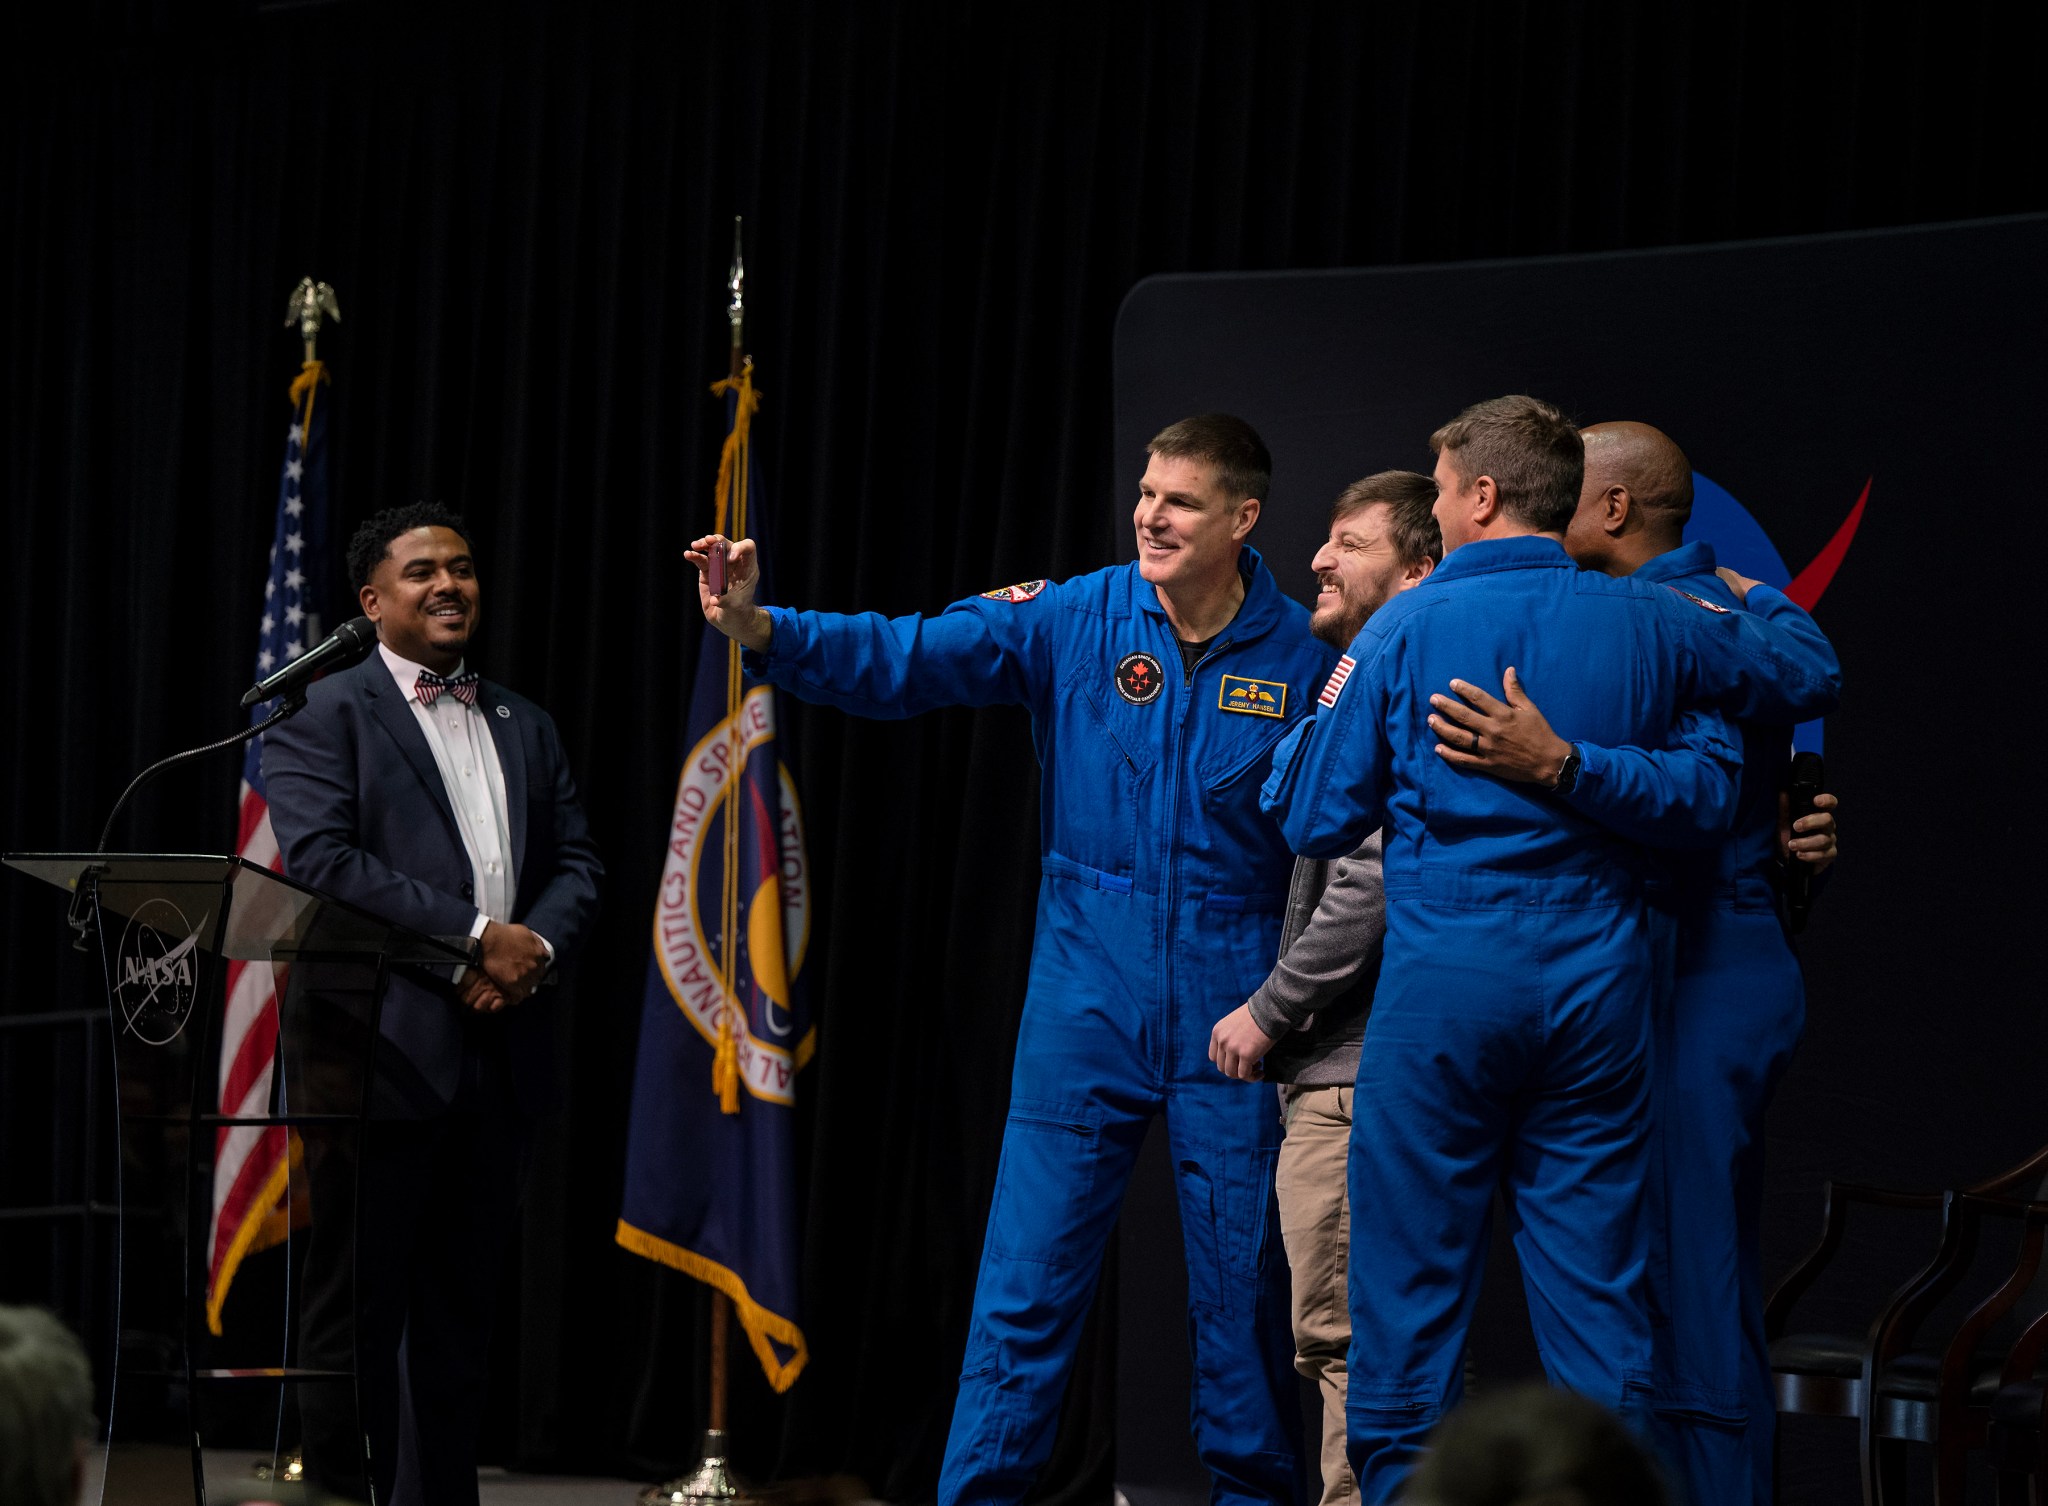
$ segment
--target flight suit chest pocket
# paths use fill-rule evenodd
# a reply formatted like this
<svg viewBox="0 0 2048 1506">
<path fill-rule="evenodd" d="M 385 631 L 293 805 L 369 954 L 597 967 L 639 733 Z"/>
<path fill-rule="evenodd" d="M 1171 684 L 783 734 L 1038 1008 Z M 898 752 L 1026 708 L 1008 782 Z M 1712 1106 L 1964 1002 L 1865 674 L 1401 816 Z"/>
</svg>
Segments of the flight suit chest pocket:
<svg viewBox="0 0 2048 1506">
<path fill-rule="evenodd" d="M 1287 852 L 1277 827 L 1259 808 L 1259 793 L 1269 773 L 1275 749 L 1290 724 L 1263 721 L 1241 729 L 1233 727 L 1227 740 L 1204 750 L 1194 763 L 1203 817 L 1199 832 L 1190 832 L 1187 842 L 1191 855 L 1200 854 L 1214 869 L 1213 887 L 1221 891 L 1249 893 L 1285 889 Z M 1246 717 L 1228 716 L 1230 722 L 1250 721 Z"/>
<path fill-rule="evenodd" d="M 1247 721 L 1247 726 L 1218 729 L 1214 745 L 1206 750 L 1196 764 L 1206 793 L 1220 799 L 1240 798 L 1247 783 L 1255 802 L 1257 789 L 1264 784 L 1277 745 L 1294 723 L 1261 719 L 1255 722 L 1243 717 L 1225 714 L 1226 721 Z"/>
<path fill-rule="evenodd" d="M 1166 718 L 1166 705 L 1125 706 L 1117 702 L 1114 687 L 1090 685 L 1078 670 L 1063 682 L 1058 716 L 1056 762 L 1046 786 L 1052 809 L 1050 841 L 1060 855 L 1120 877 L 1136 877 L 1137 837 L 1144 798 L 1154 780 L 1159 728 L 1146 726 L 1145 717 Z"/>
</svg>

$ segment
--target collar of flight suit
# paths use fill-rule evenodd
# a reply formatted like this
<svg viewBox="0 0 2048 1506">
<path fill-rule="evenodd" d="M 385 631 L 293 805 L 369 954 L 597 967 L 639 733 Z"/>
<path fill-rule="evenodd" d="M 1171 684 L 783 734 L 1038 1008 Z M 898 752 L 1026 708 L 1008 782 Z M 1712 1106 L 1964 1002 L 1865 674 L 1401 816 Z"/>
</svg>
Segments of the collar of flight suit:
<svg viewBox="0 0 2048 1506">
<path fill-rule="evenodd" d="M 1245 596 L 1236 614 L 1226 626 L 1218 631 L 1217 638 L 1240 644 L 1269 633 L 1280 620 L 1283 598 L 1277 583 L 1255 548 L 1243 545 L 1238 560 L 1239 573 L 1245 582 Z M 1144 612 L 1162 621 L 1170 634 L 1172 630 L 1156 588 L 1139 574 L 1137 563 L 1130 566 L 1138 607 Z"/>
<path fill-rule="evenodd" d="M 1660 583 L 1713 572 L 1717 566 L 1717 560 L 1712 544 L 1702 540 L 1686 543 L 1646 562 L 1633 572 L 1636 578 Z"/>
<path fill-rule="evenodd" d="M 1429 580 L 1444 581 L 1508 570 L 1555 568 L 1575 571 L 1579 568 L 1556 538 L 1538 535 L 1520 535 L 1501 538 L 1474 540 L 1450 552 L 1430 576 Z"/>
</svg>

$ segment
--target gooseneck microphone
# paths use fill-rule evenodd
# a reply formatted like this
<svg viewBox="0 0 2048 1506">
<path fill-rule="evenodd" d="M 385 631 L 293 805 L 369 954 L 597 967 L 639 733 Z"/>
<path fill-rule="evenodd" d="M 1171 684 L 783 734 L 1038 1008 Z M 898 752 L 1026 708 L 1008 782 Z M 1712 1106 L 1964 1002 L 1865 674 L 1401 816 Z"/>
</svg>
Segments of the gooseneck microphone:
<svg viewBox="0 0 2048 1506">
<path fill-rule="evenodd" d="M 375 623 L 366 616 L 359 616 L 342 624 L 322 642 L 253 685 L 243 696 L 240 703 L 245 708 L 300 688 L 324 673 L 350 667 L 366 658 L 378 642 Z"/>
<path fill-rule="evenodd" d="M 253 686 L 240 700 L 243 708 L 281 696 L 283 701 L 264 719 L 222 740 L 164 758 L 138 774 L 118 799 L 108 817 L 97 851 L 105 852 L 118 813 L 141 785 L 170 767 L 247 742 L 299 711 L 305 705 L 305 687 L 322 673 L 352 666 L 367 657 L 377 643 L 375 624 L 365 615 L 344 623 L 325 640 Z"/>
</svg>

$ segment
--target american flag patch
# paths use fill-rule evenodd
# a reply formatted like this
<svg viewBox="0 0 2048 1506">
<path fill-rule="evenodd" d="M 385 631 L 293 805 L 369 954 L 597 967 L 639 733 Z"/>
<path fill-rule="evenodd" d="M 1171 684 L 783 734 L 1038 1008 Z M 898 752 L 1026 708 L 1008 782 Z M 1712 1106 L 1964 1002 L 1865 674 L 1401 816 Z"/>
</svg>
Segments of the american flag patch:
<svg viewBox="0 0 2048 1506">
<path fill-rule="evenodd" d="M 1349 654 L 1340 658 L 1327 682 L 1318 697 L 1318 704 L 1333 708 L 1343 687 L 1355 666 L 1355 661 Z"/>
</svg>

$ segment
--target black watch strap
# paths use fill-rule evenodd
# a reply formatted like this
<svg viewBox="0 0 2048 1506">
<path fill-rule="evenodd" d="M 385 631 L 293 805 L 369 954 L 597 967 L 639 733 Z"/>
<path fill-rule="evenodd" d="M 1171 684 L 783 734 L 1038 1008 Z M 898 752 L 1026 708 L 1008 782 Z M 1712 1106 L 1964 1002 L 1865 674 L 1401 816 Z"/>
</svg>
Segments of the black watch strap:
<svg viewBox="0 0 2048 1506">
<path fill-rule="evenodd" d="M 1574 744 L 1565 757 L 1550 792 L 1561 795 L 1569 794 L 1574 790 L 1582 768 L 1583 760 L 1577 748 Z"/>
</svg>

